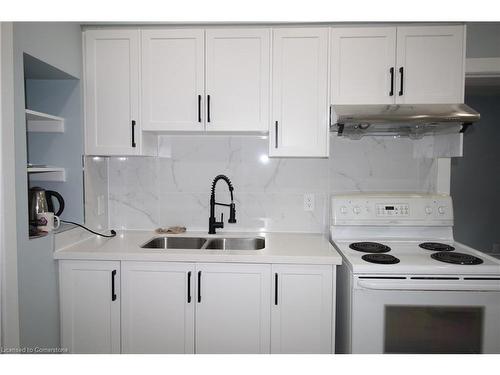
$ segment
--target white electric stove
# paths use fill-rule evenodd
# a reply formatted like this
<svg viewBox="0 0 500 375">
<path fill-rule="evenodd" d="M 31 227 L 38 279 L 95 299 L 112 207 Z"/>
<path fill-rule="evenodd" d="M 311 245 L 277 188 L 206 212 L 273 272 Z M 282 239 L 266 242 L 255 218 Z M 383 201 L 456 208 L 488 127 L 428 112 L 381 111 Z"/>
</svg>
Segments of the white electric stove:
<svg viewBox="0 0 500 375">
<path fill-rule="evenodd" d="M 343 257 L 343 265 L 338 269 L 336 342 L 338 353 L 500 353 L 500 261 L 481 252 L 453 240 L 453 210 L 451 197 L 444 195 L 396 194 L 357 194 L 353 195 L 340 195 L 332 197 L 331 241 Z"/>
</svg>

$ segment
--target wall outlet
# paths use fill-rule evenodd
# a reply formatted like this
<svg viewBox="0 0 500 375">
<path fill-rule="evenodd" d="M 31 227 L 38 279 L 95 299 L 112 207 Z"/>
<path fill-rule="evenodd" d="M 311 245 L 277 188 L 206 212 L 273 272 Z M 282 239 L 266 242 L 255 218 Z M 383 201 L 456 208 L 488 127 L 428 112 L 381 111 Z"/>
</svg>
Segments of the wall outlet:
<svg viewBox="0 0 500 375">
<path fill-rule="evenodd" d="M 104 214 L 104 202 L 105 204 L 104 198 L 105 200 L 104 195 L 98 195 L 97 200 L 97 216 L 100 216 Z"/>
<path fill-rule="evenodd" d="M 304 196 L 304 211 L 314 211 L 315 199 L 315 195 L 312 193 L 305 193 Z"/>
</svg>

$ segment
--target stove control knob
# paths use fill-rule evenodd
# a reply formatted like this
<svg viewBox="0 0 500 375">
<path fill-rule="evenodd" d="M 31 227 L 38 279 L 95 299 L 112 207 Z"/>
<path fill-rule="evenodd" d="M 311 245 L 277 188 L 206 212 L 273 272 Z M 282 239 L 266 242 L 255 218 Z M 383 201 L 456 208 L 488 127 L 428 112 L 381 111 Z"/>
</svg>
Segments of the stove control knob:
<svg viewBox="0 0 500 375">
<path fill-rule="evenodd" d="M 345 206 L 343 206 L 340 208 L 340 212 L 343 214 L 347 214 L 347 207 Z"/>
<path fill-rule="evenodd" d="M 445 212 L 445 208 L 444 206 L 440 206 L 439 208 L 438 206 L 438 210 L 439 214 L 444 214 Z"/>
<path fill-rule="evenodd" d="M 431 207 L 430 206 L 426 206 L 428 207 L 425 207 L 425 213 L 428 215 L 430 215 L 432 212 L 433 211 Z"/>
<path fill-rule="evenodd" d="M 356 206 L 353 208 L 353 212 L 357 215 L 360 214 L 361 210 L 362 209 L 358 206 Z"/>
</svg>

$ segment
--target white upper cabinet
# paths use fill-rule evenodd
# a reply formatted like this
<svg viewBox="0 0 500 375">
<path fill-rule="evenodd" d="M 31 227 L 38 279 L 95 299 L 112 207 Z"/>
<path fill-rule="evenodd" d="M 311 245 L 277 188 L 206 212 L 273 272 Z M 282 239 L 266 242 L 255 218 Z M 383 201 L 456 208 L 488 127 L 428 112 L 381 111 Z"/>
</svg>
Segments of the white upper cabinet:
<svg viewBox="0 0 500 375">
<path fill-rule="evenodd" d="M 333 28 L 331 34 L 332 51 L 331 58 L 331 104 L 416 104 L 463 103 L 464 97 L 465 73 L 465 26 L 434 26 Z"/>
<path fill-rule="evenodd" d="M 84 57 L 85 61 L 85 120 L 86 141 L 85 148 L 86 154 L 97 155 L 140 155 L 141 135 L 139 115 L 139 31 L 127 29 L 121 30 L 104 30 L 89 30 L 85 31 Z"/>
<path fill-rule="evenodd" d="M 463 103 L 464 99 L 465 71 L 465 26 L 421 26 L 417 27 L 397 27 L 397 65 L 398 81 L 396 102 L 412 104 L 425 103 Z"/>
<path fill-rule="evenodd" d="M 270 347 L 270 265 L 234 264 L 198 264 L 197 269 L 196 321 L 196 352 L 207 354 L 223 353 L 228 354 L 258 354 L 269 353 Z"/>
<path fill-rule="evenodd" d="M 270 128 L 270 139 L 269 152 L 270 156 L 310 157 L 328 157 L 328 108 L 328 28 L 284 28 L 273 30 L 273 58 L 272 99 L 272 114 Z"/>
<path fill-rule="evenodd" d="M 267 131 L 269 118 L 270 62 L 270 29 L 254 28 L 250 29 L 206 29 L 206 96 L 207 100 L 206 127 L 207 131 Z"/>
<path fill-rule="evenodd" d="M 141 31 L 142 37 L 142 103 L 141 108 L 142 114 L 143 130 L 160 131 L 197 131 L 204 130 L 203 108 L 204 104 L 204 29 L 147 29 Z"/>
<path fill-rule="evenodd" d="M 273 265 L 272 270 L 274 289 L 273 303 L 271 314 L 271 352 L 284 354 L 301 353 L 317 354 L 324 353 L 332 353 L 332 315 L 334 288 L 333 280 L 334 270 L 330 265 Z"/>
<path fill-rule="evenodd" d="M 120 353 L 120 262 L 110 261 L 61 261 L 59 270 L 60 288 L 61 336 L 61 346 L 68 349 L 71 353 L 85 354 L 90 353 L 99 354 Z"/>
<path fill-rule="evenodd" d="M 194 265 L 187 263 L 149 262 L 122 262 L 122 353 L 178 353 L 194 353 L 194 321 L 195 309 L 194 288 L 195 284 Z"/>
<path fill-rule="evenodd" d="M 394 102 L 395 77 L 396 27 L 369 27 L 359 28 L 333 28 L 331 34 L 331 103 L 336 104 L 389 104 Z"/>
<path fill-rule="evenodd" d="M 194 29 L 188 28 L 98 29 L 84 31 L 85 111 L 86 155 L 156 155 L 158 132 L 269 132 L 269 157 L 327 157 L 329 153 L 329 104 L 377 104 L 462 103 L 464 99 L 465 71 L 465 25 L 448 26 L 359 27 L 223 28 Z"/>
<path fill-rule="evenodd" d="M 256 29 L 249 29 L 157 29 L 142 30 L 142 129 L 148 131 L 267 131 L 269 118 L 270 42 L 269 29 Z"/>
</svg>

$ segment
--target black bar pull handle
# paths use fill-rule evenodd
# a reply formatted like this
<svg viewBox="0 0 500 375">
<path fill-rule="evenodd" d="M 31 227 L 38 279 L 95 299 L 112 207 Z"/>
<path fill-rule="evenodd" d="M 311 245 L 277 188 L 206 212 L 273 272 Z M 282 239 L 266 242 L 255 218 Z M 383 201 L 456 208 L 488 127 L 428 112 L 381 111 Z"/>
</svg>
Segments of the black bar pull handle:
<svg viewBox="0 0 500 375">
<path fill-rule="evenodd" d="M 201 301 L 201 271 L 198 271 L 198 282 L 197 293 L 198 293 L 197 300 L 199 304 Z"/>
<path fill-rule="evenodd" d="M 190 303 L 191 303 L 191 271 L 189 271 L 187 275 L 187 302 Z"/>
<path fill-rule="evenodd" d="M 391 87 L 390 91 L 389 96 L 393 96 L 394 94 L 394 67 L 392 67 L 390 68 L 391 82 Z"/>
<path fill-rule="evenodd" d="M 277 307 L 278 303 L 278 273 L 275 273 L 275 299 L 274 303 Z"/>
<path fill-rule="evenodd" d="M 132 125 L 132 147 L 134 148 L 136 147 L 135 136 L 135 131 L 136 121 L 134 120 L 133 119 L 131 123 Z"/>
<path fill-rule="evenodd" d="M 278 148 L 278 130 L 279 124 L 278 126 L 278 121 L 275 121 L 275 148 Z"/>
<path fill-rule="evenodd" d="M 207 95 L 207 121 L 209 124 L 211 120 L 210 109 L 211 109 L 210 106 L 210 95 Z"/>
<path fill-rule="evenodd" d="M 115 301 L 117 298 L 115 291 L 115 279 L 117 271 L 115 270 L 113 270 L 111 274 L 111 285 L 112 293 L 111 297 L 112 301 Z"/>
<path fill-rule="evenodd" d="M 198 95 L 198 121 L 200 124 L 202 120 L 201 117 L 201 99 L 202 99 L 201 95 Z"/>
<path fill-rule="evenodd" d="M 404 83 L 404 68 L 402 67 L 399 68 L 400 78 L 400 87 L 399 96 L 401 96 L 403 95 Z"/>
</svg>

